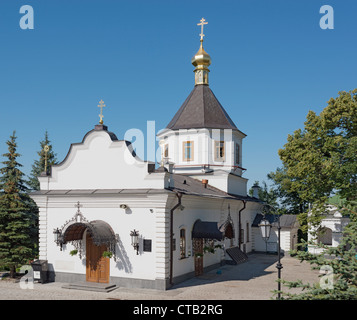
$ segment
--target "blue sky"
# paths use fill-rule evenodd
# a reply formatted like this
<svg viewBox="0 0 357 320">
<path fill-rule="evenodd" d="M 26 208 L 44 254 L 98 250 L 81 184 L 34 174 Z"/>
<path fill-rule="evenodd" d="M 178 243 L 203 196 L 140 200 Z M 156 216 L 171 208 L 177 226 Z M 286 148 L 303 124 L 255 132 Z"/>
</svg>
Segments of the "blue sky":
<svg viewBox="0 0 357 320">
<path fill-rule="evenodd" d="M 206 20 L 204 47 L 211 57 L 210 87 L 239 129 L 247 134 L 243 148 L 243 165 L 247 170 L 244 175 L 251 185 L 255 180 L 266 180 L 266 174 L 281 165 L 277 152 L 286 143 L 287 135 L 302 127 L 309 109 L 319 114 L 331 97 L 336 97 L 339 91 L 348 91 L 356 88 L 357 18 L 357 2 L 353 0 L 303 0 L 199 1 L 139 0 L 135 1 L 103 0 L 42 0 L 34 1 L 0 0 L 0 103 L 1 107 L 0 154 L 6 153 L 6 141 L 15 129 L 18 137 L 18 151 L 23 155 L 18 159 L 24 166 L 24 173 L 29 173 L 45 131 L 48 131 L 59 161 L 63 160 L 71 143 L 82 141 L 83 136 L 98 122 L 98 101 L 102 98 L 107 106 L 104 111 L 106 125 L 122 140 L 127 129 L 138 128 L 145 133 L 147 121 L 155 121 L 157 131 L 164 129 L 195 85 L 191 57 L 198 51 L 200 28 L 196 25 L 203 16 Z M 27 4 L 34 8 L 34 30 L 23 30 L 19 27 L 20 7 Z M 334 30 L 320 29 L 320 7 L 327 4 L 334 8 Z"/>
</svg>

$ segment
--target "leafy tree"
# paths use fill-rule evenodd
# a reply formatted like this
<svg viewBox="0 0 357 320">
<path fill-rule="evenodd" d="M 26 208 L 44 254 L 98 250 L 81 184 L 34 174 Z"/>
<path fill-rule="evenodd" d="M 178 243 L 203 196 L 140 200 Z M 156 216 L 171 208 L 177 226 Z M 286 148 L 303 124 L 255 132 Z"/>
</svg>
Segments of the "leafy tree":
<svg viewBox="0 0 357 320">
<path fill-rule="evenodd" d="M 308 218 L 309 222 L 315 224 L 319 224 L 319 214 L 325 211 L 328 198 L 334 194 L 338 194 L 347 201 L 351 201 L 356 198 L 357 190 L 357 89 L 350 92 L 340 92 L 336 99 L 331 98 L 326 108 L 317 116 L 312 110 L 308 113 L 304 129 L 296 130 L 293 135 L 288 135 L 288 142 L 278 151 L 283 164 L 285 178 L 289 181 L 282 186 L 286 192 L 295 193 L 303 202 L 312 204 L 312 216 Z"/>
<path fill-rule="evenodd" d="M 285 209 L 287 214 L 299 214 L 305 212 L 308 208 L 308 203 L 302 199 L 301 199 L 299 195 L 296 191 L 292 191 L 291 188 L 292 179 L 287 175 L 287 169 L 284 167 L 280 168 L 276 168 L 278 169 L 274 172 L 270 172 L 267 176 L 269 180 L 273 182 L 272 188 L 276 194 L 282 207 Z"/>
<path fill-rule="evenodd" d="M 321 214 L 325 212 L 328 199 L 335 194 L 345 200 L 339 203 L 340 210 L 345 214 L 349 214 L 351 222 L 345 229 L 341 244 L 336 249 L 322 246 L 325 250 L 324 254 L 316 255 L 306 252 L 293 252 L 299 260 L 311 263 L 317 270 L 322 266 L 329 266 L 333 269 L 334 284 L 332 289 L 319 285 L 302 284 L 301 281 L 286 283 L 290 286 L 296 286 L 306 289 L 304 293 L 297 295 L 287 295 L 288 298 L 307 299 L 357 299 L 357 262 L 356 258 L 357 242 L 357 89 L 349 92 L 340 92 L 338 97 L 330 99 L 326 108 L 318 115 L 311 111 L 308 113 L 304 129 L 296 130 L 293 135 L 288 135 L 288 140 L 283 149 L 279 150 L 279 155 L 283 163 L 284 173 L 288 182 L 284 185 L 285 191 L 296 194 L 305 202 L 311 204 L 309 215 L 305 212 L 304 217 L 311 226 L 320 224 Z"/>
<path fill-rule="evenodd" d="M 10 276 L 14 277 L 16 273 L 16 268 L 26 262 L 34 256 L 36 248 L 35 246 L 37 233 L 36 228 L 37 213 L 38 211 L 36 206 L 30 197 L 26 193 L 27 189 L 25 180 L 23 179 L 24 173 L 19 169 L 23 166 L 17 162 L 17 158 L 21 155 L 17 153 L 17 148 L 15 132 L 13 134 L 7 142 L 9 152 L 2 155 L 8 159 L 2 162 L 4 166 L 0 171 L 2 175 L 0 179 L 1 192 L 0 195 L 0 259 L 1 263 L 10 269 Z"/>
<path fill-rule="evenodd" d="M 53 148 L 51 142 L 48 137 L 48 133 L 46 130 L 44 140 L 40 141 L 40 151 L 37 152 L 39 159 L 34 161 L 28 183 L 30 188 L 33 190 L 38 190 L 40 189 L 40 185 L 38 180 L 37 177 L 41 175 L 41 173 L 45 172 L 49 172 L 51 166 L 57 163 L 57 160 L 56 155 L 53 151 Z M 48 146 L 49 150 L 46 156 L 46 153 L 44 149 L 45 146 Z M 47 155 L 47 166 L 45 169 L 45 159 Z"/>
</svg>

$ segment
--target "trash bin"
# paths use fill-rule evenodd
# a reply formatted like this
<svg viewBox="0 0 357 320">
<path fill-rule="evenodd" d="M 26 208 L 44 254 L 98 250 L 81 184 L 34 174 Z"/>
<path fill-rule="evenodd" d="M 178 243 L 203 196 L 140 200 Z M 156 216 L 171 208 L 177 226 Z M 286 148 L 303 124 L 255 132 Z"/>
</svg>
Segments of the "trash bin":
<svg viewBox="0 0 357 320">
<path fill-rule="evenodd" d="M 48 278 L 48 261 L 46 260 L 36 260 L 31 263 L 31 267 L 33 268 L 33 276 L 34 280 L 37 280 L 43 284 L 43 283 L 47 282 Z"/>
</svg>

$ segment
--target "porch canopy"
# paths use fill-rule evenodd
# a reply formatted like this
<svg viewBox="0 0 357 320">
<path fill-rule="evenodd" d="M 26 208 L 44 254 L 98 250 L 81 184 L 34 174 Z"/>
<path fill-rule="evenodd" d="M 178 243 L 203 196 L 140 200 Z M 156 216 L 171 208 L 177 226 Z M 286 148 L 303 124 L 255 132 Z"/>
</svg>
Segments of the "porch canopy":
<svg viewBox="0 0 357 320">
<path fill-rule="evenodd" d="M 64 227 L 62 231 L 63 243 L 64 244 L 71 241 L 82 240 L 85 229 L 88 231 L 92 238 L 93 243 L 98 246 L 105 244 L 109 246 L 111 243 L 116 241 L 115 235 L 110 225 L 105 222 L 101 220 L 95 220 L 90 222 L 86 221 L 77 222 L 69 223 Z"/>
<path fill-rule="evenodd" d="M 92 239 L 92 242 L 97 246 L 106 245 L 108 249 L 113 255 L 116 261 L 116 252 L 115 248 L 118 241 L 116 236 L 113 230 L 109 224 L 104 221 L 100 220 L 89 221 L 83 216 L 79 210 L 79 204 L 78 206 L 78 210 L 74 217 L 63 225 L 60 230 L 59 244 L 62 251 L 62 245 L 63 245 L 69 242 L 72 243 L 79 252 L 79 255 L 81 259 L 82 248 L 83 250 L 82 242 L 85 230 L 87 230 Z"/>
<path fill-rule="evenodd" d="M 192 238 L 198 238 L 211 239 L 222 240 L 224 236 L 223 232 L 219 230 L 217 222 L 205 221 L 198 219 L 194 224 L 192 232 Z"/>
</svg>

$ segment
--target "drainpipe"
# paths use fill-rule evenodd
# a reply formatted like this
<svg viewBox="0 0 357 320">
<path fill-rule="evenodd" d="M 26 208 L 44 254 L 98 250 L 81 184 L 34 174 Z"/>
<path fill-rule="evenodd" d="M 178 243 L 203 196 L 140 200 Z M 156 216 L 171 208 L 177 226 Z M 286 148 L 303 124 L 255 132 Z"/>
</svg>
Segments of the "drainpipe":
<svg viewBox="0 0 357 320">
<path fill-rule="evenodd" d="M 170 252 L 169 269 L 170 267 L 169 276 L 169 281 L 170 285 L 173 285 L 173 214 L 174 210 L 178 208 L 181 204 L 182 193 L 178 192 L 175 193 L 178 199 L 178 203 L 170 210 Z"/>
<path fill-rule="evenodd" d="M 239 210 L 238 219 L 238 227 L 239 231 L 238 236 L 239 234 L 238 241 L 238 246 L 240 250 L 241 248 L 241 239 L 242 241 L 241 236 L 241 213 L 245 208 L 246 210 L 246 202 L 245 200 L 241 200 L 243 203 L 243 208 Z"/>
</svg>

